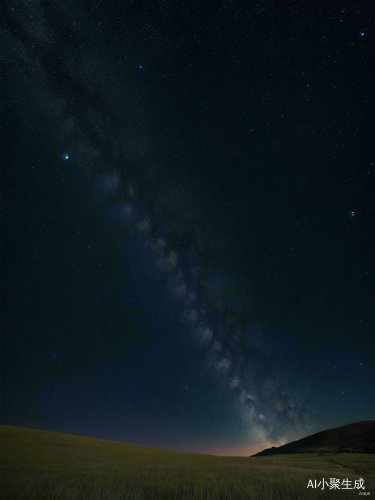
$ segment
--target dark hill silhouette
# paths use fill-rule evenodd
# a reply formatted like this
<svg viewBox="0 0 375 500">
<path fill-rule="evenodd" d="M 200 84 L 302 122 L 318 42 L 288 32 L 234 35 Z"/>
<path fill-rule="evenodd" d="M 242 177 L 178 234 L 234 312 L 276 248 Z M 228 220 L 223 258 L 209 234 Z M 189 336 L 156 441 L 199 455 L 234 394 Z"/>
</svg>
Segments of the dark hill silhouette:
<svg viewBox="0 0 375 500">
<path fill-rule="evenodd" d="M 333 451 L 340 452 L 350 452 L 375 453 L 375 421 L 363 421 L 323 431 L 279 447 L 273 447 L 262 451 L 252 456 L 263 456 L 279 454 L 315 452 Z"/>
</svg>

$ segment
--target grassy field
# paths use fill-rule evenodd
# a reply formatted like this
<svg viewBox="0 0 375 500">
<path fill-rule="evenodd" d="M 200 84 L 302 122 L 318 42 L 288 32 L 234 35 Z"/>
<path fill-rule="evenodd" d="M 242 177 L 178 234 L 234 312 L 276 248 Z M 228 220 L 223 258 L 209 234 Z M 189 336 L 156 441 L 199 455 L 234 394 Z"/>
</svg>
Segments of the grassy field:
<svg viewBox="0 0 375 500">
<path fill-rule="evenodd" d="M 230 500 L 253 499 L 287 500 L 347 498 L 370 497 L 375 495 L 375 455 L 363 454 L 344 454 L 321 456 L 317 454 L 285 455 L 252 458 L 242 457 L 222 457 L 176 452 L 55 433 L 8 426 L 0 426 L 0 499 L 13 500 L 29 499 L 34 500 L 92 500 L 107 499 L 152 500 L 165 499 L 188 500 L 213 499 Z M 330 478 L 352 481 L 348 486 L 354 487 L 354 481 L 363 478 L 365 489 L 332 490 L 327 486 L 316 488 L 307 488 L 309 480 L 330 482 Z"/>
</svg>

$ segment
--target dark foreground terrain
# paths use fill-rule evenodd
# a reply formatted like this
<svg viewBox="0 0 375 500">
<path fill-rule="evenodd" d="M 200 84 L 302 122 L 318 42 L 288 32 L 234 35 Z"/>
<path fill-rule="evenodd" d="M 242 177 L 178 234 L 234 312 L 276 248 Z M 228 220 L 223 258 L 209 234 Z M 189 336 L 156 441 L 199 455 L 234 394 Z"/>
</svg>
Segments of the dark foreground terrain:
<svg viewBox="0 0 375 500">
<path fill-rule="evenodd" d="M 332 452 L 375 453 L 375 421 L 362 421 L 347 425 L 325 430 L 279 447 L 273 447 L 262 451 L 253 456 L 255 457 L 289 453 Z"/>
<path fill-rule="evenodd" d="M 261 457 L 223 457 L 168 451 L 70 435 L 8 426 L 0 426 L 0 498 L 8 500 L 18 499 L 45 500 L 79 500 L 120 499 L 139 500 L 174 499 L 178 500 L 223 499 L 233 500 L 250 499 L 291 500 L 371 497 L 375 495 L 375 454 L 328 453 L 324 456 L 317 453 L 298 453 Z M 334 490 L 330 484 L 337 484 Z"/>
</svg>

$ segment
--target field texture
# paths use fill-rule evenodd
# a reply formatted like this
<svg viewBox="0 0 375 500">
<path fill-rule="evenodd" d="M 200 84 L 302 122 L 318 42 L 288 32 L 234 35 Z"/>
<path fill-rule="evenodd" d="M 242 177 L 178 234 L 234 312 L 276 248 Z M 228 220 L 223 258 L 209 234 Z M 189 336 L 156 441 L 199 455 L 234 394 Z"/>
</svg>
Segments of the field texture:
<svg viewBox="0 0 375 500">
<path fill-rule="evenodd" d="M 62 434 L 0 425 L 0 499 L 13 500 L 76 500 L 122 499 L 141 500 L 174 499 L 178 500 L 223 499 L 231 500 L 254 499 L 287 500 L 371 497 L 375 496 L 375 455 L 367 454 L 295 454 L 264 457 L 220 457 L 162 450 Z"/>
</svg>

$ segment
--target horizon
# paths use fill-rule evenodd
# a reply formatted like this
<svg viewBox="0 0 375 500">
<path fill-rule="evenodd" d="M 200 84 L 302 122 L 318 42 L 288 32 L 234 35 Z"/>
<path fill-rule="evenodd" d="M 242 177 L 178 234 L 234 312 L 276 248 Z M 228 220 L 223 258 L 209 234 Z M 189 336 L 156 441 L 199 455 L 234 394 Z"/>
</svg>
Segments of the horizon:
<svg viewBox="0 0 375 500">
<path fill-rule="evenodd" d="M 140 444 L 129 442 L 111 440 L 100 437 L 82 435 L 80 434 L 72 434 L 65 432 L 26 427 L 22 427 L 0 424 L 0 426 L 7 427 L 20 428 L 26 430 L 32 430 L 46 432 L 50 432 L 56 434 L 65 434 L 74 437 L 80 437 L 97 440 L 133 446 L 136 446 L 166 451 L 177 452 L 215 456 L 240 457 L 250 457 L 260 452 L 273 448 L 273 447 L 278 448 L 288 444 L 294 443 L 296 441 L 285 442 L 278 444 L 279 445 L 270 444 L 264 448 L 248 452 L 247 450 L 244 454 L 233 452 L 228 454 L 227 451 L 224 453 L 217 452 L 216 450 L 210 449 L 211 453 L 203 451 L 185 450 L 173 449 L 162 447 L 156 447 L 148 446 L 145 444 Z M 339 428 L 361 424 L 370 422 L 375 423 L 375 420 L 370 420 L 368 421 L 364 421 L 354 422 L 338 427 Z M 327 431 L 334 431 L 338 428 L 336 427 L 329 429 L 325 429 L 318 431 L 311 436 Z M 304 436 L 297 440 L 299 441 L 310 436 Z M 244 445 L 241 449 L 245 448 Z"/>
<path fill-rule="evenodd" d="M 182 450 L 159 447 L 149 446 L 146 444 L 142 444 L 134 443 L 126 441 L 120 441 L 108 439 L 102 437 L 88 436 L 90 435 L 73 434 L 69 432 L 57 431 L 46 429 L 26 427 L 10 425 L 1 423 L 0 426 L 9 427 L 22 428 L 20 429 L 33 430 L 61 434 L 65 434 L 74 437 L 81 437 L 98 440 L 116 443 L 127 445 L 131 445 L 149 448 L 167 451 L 206 455 L 217 456 L 250 456 L 245 454 L 243 455 L 238 454 L 238 455 L 225 454 L 215 453 L 210 453 L 202 451 L 192 451 L 181 449 Z M 258 453 L 261 449 L 250 454 Z"/>
<path fill-rule="evenodd" d="M 173 449 L 169 448 L 148 446 L 147 444 L 140 444 L 129 442 L 106 439 L 101 437 L 90 436 L 78 434 L 73 434 L 66 432 L 57 431 L 35 428 L 14 426 L 10 425 L 0 424 L 0 426 L 20 428 L 28 430 L 32 430 L 70 435 L 73 437 L 83 437 L 85 438 L 99 440 L 116 443 L 127 445 L 131 445 L 167 451 L 180 452 L 184 453 L 199 454 L 215 456 L 244 457 L 248 457 L 256 454 L 260 452 L 274 447 L 277 448 L 287 444 L 291 444 L 296 441 L 282 442 L 276 445 L 272 444 L 267 445 L 263 448 L 241 454 L 236 452 L 227 454 L 229 452 L 222 453 L 215 451 L 217 450 L 210 449 L 211 453 L 203 451 L 198 451 L 182 449 Z M 342 427 L 369 422 L 375 422 L 375 420 L 365 421 L 354 422 L 338 427 Z M 326 431 L 331 431 L 337 429 L 337 427 L 320 430 L 312 434 L 313 435 Z M 310 436 L 304 436 L 297 440 L 303 439 Z M 243 445 L 241 449 L 248 448 Z"/>
</svg>

